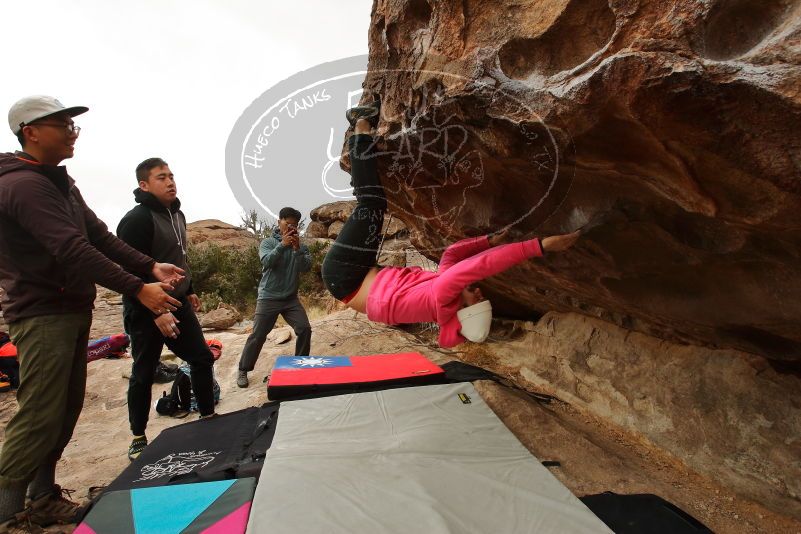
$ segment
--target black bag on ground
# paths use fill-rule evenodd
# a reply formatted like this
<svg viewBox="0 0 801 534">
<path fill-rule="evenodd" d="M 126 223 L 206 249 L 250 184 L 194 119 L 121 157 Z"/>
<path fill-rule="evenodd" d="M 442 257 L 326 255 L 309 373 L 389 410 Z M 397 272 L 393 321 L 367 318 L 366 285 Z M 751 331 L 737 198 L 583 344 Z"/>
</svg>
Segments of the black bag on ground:
<svg viewBox="0 0 801 534">
<path fill-rule="evenodd" d="M 180 412 L 186 412 L 190 411 L 191 403 L 191 381 L 190 377 L 180 371 L 173 382 L 171 390 L 168 395 L 165 391 L 160 399 L 158 399 L 155 406 L 157 413 L 168 416 L 172 416 Z"/>
<path fill-rule="evenodd" d="M 580 500 L 610 528 L 617 534 L 681 534 L 710 533 L 713 532 L 700 522 L 673 504 L 655 495 L 649 494 L 642 494 L 622 495 L 611 492 L 605 492 L 600 494 L 581 497 Z"/>
<path fill-rule="evenodd" d="M 157 366 L 154 378 L 154 383 L 169 383 L 175 380 L 177 376 L 179 367 L 178 365 L 171 363 L 159 362 Z"/>
<path fill-rule="evenodd" d="M 103 492 L 149 487 L 251 477 L 259 478 L 266 452 L 270 447 L 275 431 L 279 408 L 279 403 L 269 403 L 259 407 L 252 407 L 204 420 L 186 423 L 163 430 L 125 470 L 106 488 Z"/>
</svg>

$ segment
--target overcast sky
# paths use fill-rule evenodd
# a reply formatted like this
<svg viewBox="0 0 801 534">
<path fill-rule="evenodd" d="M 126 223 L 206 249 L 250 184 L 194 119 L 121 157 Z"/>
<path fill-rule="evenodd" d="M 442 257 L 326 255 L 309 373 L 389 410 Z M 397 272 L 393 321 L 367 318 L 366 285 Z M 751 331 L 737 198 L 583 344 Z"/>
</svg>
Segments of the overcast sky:
<svg viewBox="0 0 801 534">
<path fill-rule="evenodd" d="M 31 94 L 51 94 L 68 106 L 85 105 L 91 110 L 75 120 L 82 129 L 74 158 L 65 162 L 91 208 L 114 230 L 120 218 L 133 206 L 134 170 L 139 161 L 152 156 L 164 157 L 175 174 L 183 209 L 189 221 L 212 218 L 238 224 L 241 210 L 229 188 L 224 173 L 225 143 L 233 125 L 244 109 L 268 88 L 295 73 L 326 61 L 367 53 L 367 38 L 372 0 L 215 1 L 207 0 L 121 2 L 48 0 L 33 2 L 3 2 L 3 28 L 0 32 L 0 46 L 6 59 L 0 89 L 0 105 L 4 119 L 15 100 Z M 9 152 L 20 148 L 12 132 L 4 125 L 0 150 Z"/>
</svg>

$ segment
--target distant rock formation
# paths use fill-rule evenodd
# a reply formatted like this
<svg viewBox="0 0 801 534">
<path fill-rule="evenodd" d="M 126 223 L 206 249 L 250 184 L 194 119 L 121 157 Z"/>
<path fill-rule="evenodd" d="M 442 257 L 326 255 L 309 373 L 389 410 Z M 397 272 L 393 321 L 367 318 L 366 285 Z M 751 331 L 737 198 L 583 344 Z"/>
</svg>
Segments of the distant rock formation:
<svg viewBox="0 0 801 534">
<path fill-rule="evenodd" d="M 395 267 L 418 266 L 427 270 L 433 270 L 437 269 L 437 263 L 422 256 L 411 243 L 408 237 L 409 233 L 403 221 L 398 218 L 388 214 L 385 218 L 382 230 L 384 240 L 378 260 L 378 265 Z M 304 234 L 306 238 L 322 238 L 333 240 L 337 237 L 345 222 L 352 212 L 357 203 L 353 201 L 339 201 L 323 205 L 316 208 L 310 214 L 311 220 Z"/>
<path fill-rule="evenodd" d="M 201 246 L 211 243 L 226 247 L 245 248 L 258 244 L 258 240 L 249 232 L 241 228 L 218 220 L 210 219 L 189 223 L 187 226 L 187 234 L 190 245 Z"/>
</svg>

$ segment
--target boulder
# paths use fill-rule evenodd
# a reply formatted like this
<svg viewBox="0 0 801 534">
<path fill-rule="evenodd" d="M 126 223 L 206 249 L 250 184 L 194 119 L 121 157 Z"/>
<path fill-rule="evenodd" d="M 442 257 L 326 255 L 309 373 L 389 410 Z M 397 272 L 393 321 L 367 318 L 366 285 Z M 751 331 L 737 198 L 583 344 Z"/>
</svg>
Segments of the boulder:
<svg viewBox="0 0 801 534">
<path fill-rule="evenodd" d="M 344 222 L 351 214 L 356 204 L 355 200 L 350 201 L 339 201 L 322 205 L 312 210 L 310 214 L 310 219 L 327 225 L 335 221 L 340 221 Z"/>
<path fill-rule="evenodd" d="M 423 270 L 434 272 L 438 270 L 438 263 L 424 256 L 415 248 L 409 242 L 409 247 L 406 248 L 405 266 L 410 267 L 419 267 Z"/>
<path fill-rule="evenodd" d="M 798 377 L 774 371 L 764 358 L 731 349 L 719 350 L 673 343 L 613 326 L 606 322 L 580 314 L 551 312 L 535 323 L 519 321 L 494 325 L 492 337 L 496 342 L 481 345 L 465 344 L 461 356 L 466 362 L 491 369 L 528 390 L 552 395 L 574 408 L 616 425 L 679 458 L 692 469 L 706 474 L 737 493 L 774 509 L 801 518 L 801 440 L 801 405 L 798 401 Z"/>
<path fill-rule="evenodd" d="M 572 250 L 531 261 L 484 283 L 498 313 L 522 318 L 552 310 L 589 314 L 670 341 L 741 350 L 767 356 L 772 362 L 801 362 L 801 238 L 797 220 L 801 205 L 801 13 L 795 0 L 677 0 L 673 2 L 642 2 L 635 0 L 503 0 L 498 2 L 389 0 L 374 4 L 369 35 L 369 67 L 363 89 L 383 96 L 378 165 L 392 211 L 406 222 L 412 242 L 430 259 L 437 260 L 450 242 L 509 226 L 511 239 L 570 232 L 590 222 L 594 226 Z"/>
<path fill-rule="evenodd" d="M 287 342 L 292 339 L 292 329 L 289 327 L 284 327 L 282 328 L 274 329 L 268 334 L 267 339 L 275 345 L 279 345 Z"/>
<path fill-rule="evenodd" d="M 244 249 L 258 244 L 256 237 L 248 231 L 236 226 L 217 220 L 201 220 L 187 224 L 187 238 L 190 244 L 194 246 L 204 246 L 212 243 L 224 247 L 233 247 L 239 249 Z"/>
<path fill-rule="evenodd" d="M 327 237 L 331 239 L 336 239 L 344 225 L 343 221 L 335 220 L 328 226 L 327 231 Z"/>
<path fill-rule="evenodd" d="M 323 238 L 327 237 L 328 231 L 326 224 L 322 223 L 318 221 L 310 221 L 306 227 L 304 233 L 304 237 L 313 238 Z"/>
<path fill-rule="evenodd" d="M 398 237 L 405 237 L 408 233 L 405 223 L 397 217 L 388 215 L 385 218 L 382 228 L 382 232 L 385 236 L 386 239 Z"/>
<path fill-rule="evenodd" d="M 502 0 L 495 2 L 424 0 L 374 1 L 364 93 L 382 95 L 377 162 L 391 212 L 406 223 L 410 240 L 428 260 L 438 261 L 446 247 L 460 239 L 508 228 L 510 241 L 585 230 L 574 248 L 527 261 L 481 284 L 497 316 L 541 319 L 532 327 L 514 332 L 509 350 L 464 346 L 459 352 L 469 361 L 510 376 L 529 390 L 544 390 L 667 451 L 687 466 L 773 508 L 801 517 L 799 483 L 801 379 L 801 138 L 801 4 L 796 0 L 676 0 L 668 3 L 631 0 Z M 343 149 L 342 168 L 350 168 Z"/>
<path fill-rule="evenodd" d="M 209 311 L 200 318 L 200 323 L 201 327 L 214 330 L 226 330 L 242 320 L 241 314 L 234 308 L 225 304 L 221 304 L 217 309 Z"/>
<path fill-rule="evenodd" d="M 382 246 L 377 263 L 382 266 L 401 267 L 406 267 L 407 248 L 412 248 L 411 244 L 408 240 L 398 239 L 385 239 Z"/>
</svg>

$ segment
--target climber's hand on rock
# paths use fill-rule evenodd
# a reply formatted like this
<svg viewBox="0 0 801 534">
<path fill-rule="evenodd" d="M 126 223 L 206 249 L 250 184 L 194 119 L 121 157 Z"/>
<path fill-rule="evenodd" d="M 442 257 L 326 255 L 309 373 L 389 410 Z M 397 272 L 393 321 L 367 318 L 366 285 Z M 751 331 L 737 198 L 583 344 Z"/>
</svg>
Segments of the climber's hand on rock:
<svg viewBox="0 0 801 534">
<path fill-rule="evenodd" d="M 572 233 L 547 237 L 541 240 L 542 247 L 545 252 L 557 252 L 566 250 L 573 246 L 579 237 L 581 232 L 578 230 Z"/>
<path fill-rule="evenodd" d="M 509 232 L 508 227 L 502 231 L 490 234 L 488 238 L 488 241 L 491 247 L 497 246 L 505 242 Z"/>
</svg>

